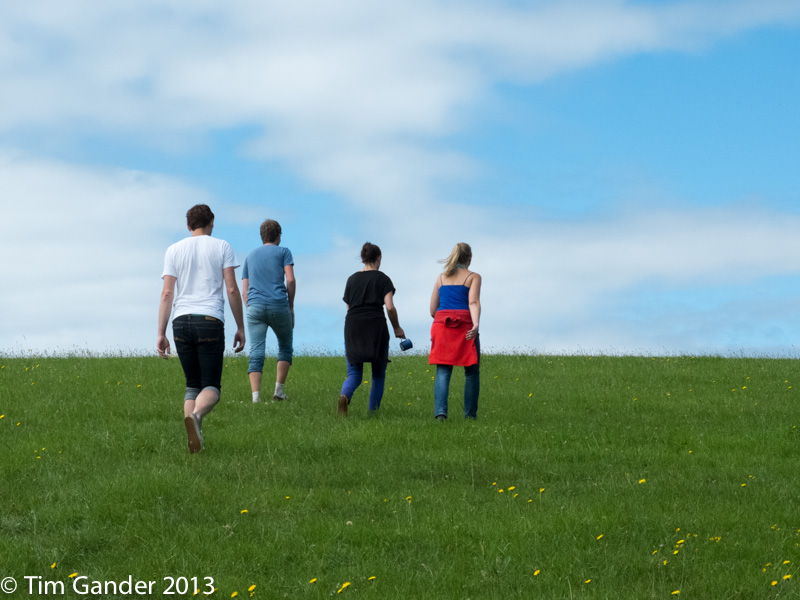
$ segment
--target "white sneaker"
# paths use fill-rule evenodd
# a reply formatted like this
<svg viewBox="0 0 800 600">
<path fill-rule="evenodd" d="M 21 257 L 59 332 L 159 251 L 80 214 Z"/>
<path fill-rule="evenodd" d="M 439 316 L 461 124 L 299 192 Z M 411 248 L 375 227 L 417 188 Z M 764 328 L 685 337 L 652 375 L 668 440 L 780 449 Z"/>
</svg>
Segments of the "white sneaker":
<svg viewBox="0 0 800 600">
<path fill-rule="evenodd" d="M 274 394 L 273 397 L 273 401 L 284 401 L 289 399 L 288 396 L 284 393 L 279 394 Z"/>
</svg>

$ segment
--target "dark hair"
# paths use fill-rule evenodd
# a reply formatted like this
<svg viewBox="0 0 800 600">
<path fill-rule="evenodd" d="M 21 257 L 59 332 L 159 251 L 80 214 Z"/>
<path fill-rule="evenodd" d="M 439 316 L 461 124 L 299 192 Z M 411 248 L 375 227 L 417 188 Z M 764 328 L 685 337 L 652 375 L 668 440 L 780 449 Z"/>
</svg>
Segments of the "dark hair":
<svg viewBox="0 0 800 600">
<path fill-rule="evenodd" d="M 261 224 L 260 231 L 260 235 L 263 243 L 275 243 L 281 235 L 282 231 L 280 224 L 276 221 L 271 219 L 267 219 Z"/>
<path fill-rule="evenodd" d="M 366 242 L 363 246 L 361 252 L 361 259 L 364 264 L 368 264 L 375 263 L 382 255 L 380 248 L 376 245 L 369 242 Z"/>
<path fill-rule="evenodd" d="M 189 209 L 186 214 L 187 220 L 187 224 L 190 230 L 195 231 L 193 230 L 204 228 L 211 224 L 214 219 L 214 214 L 208 206 L 204 204 L 198 204 Z"/>
</svg>

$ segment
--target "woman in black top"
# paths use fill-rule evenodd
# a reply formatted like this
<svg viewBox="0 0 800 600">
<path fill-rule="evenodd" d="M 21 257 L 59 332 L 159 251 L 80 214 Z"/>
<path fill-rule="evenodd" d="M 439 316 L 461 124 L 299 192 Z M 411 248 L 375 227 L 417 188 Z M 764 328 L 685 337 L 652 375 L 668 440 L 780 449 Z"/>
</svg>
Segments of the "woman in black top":
<svg viewBox="0 0 800 600">
<path fill-rule="evenodd" d="M 372 383 L 370 391 L 369 411 L 378 410 L 384 392 L 385 374 L 388 358 L 389 335 L 383 310 L 384 304 L 396 337 L 404 339 L 405 335 L 399 323 L 393 300 L 395 289 L 390 278 L 379 270 L 382 256 L 379 247 L 368 242 L 362 247 L 361 256 L 365 268 L 349 277 L 343 299 L 347 306 L 347 313 L 345 321 L 345 352 L 347 360 L 347 378 L 343 384 L 338 403 L 338 415 L 347 416 L 349 402 L 362 380 L 364 362 L 370 362 L 372 367 Z"/>
</svg>

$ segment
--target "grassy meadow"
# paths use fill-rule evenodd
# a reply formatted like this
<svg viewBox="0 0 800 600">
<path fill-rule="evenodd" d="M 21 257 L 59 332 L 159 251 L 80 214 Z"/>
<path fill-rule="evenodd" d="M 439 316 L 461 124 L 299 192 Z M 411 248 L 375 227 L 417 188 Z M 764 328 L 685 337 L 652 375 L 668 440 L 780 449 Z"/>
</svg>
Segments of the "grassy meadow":
<svg viewBox="0 0 800 600">
<path fill-rule="evenodd" d="M 287 385 L 288 403 L 250 402 L 246 357 L 226 357 L 222 401 L 204 423 L 205 451 L 189 455 L 182 418 L 183 379 L 179 361 L 144 357 L 0 358 L 0 579 L 13 576 L 21 585 L 10 597 L 31 598 L 23 576 L 66 582 L 66 597 L 113 597 L 72 592 L 71 581 L 155 580 L 150 597 L 192 597 L 188 594 L 164 595 L 169 579 L 196 577 L 202 598 L 208 590 L 206 577 L 213 578 L 214 598 L 438 598 L 645 599 L 800 598 L 800 430 L 798 361 L 766 358 L 521 356 L 483 356 L 478 421 L 462 419 L 463 368 L 454 370 L 448 422 L 433 419 L 433 370 L 422 356 L 396 356 L 390 363 L 382 409 L 375 415 L 366 414 L 368 385 L 357 390 L 348 419 L 336 418 L 336 401 L 345 370 L 343 357 L 297 357 Z M 271 395 L 274 362 L 268 359 L 264 395 Z"/>
</svg>

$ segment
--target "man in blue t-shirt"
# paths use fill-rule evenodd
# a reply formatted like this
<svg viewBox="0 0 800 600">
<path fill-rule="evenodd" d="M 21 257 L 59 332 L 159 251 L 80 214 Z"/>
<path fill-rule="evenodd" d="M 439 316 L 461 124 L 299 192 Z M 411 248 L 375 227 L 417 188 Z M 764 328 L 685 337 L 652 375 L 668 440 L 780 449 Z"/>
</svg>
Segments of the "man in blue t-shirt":
<svg viewBox="0 0 800 600">
<path fill-rule="evenodd" d="M 246 307 L 250 357 L 248 370 L 253 402 L 259 402 L 263 367 L 265 358 L 265 344 L 268 327 L 272 328 L 278 340 L 278 350 L 276 380 L 273 402 L 287 399 L 284 386 L 292 361 L 293 352 L 294 304 L 296 284 L 293 268 L 294 263 L 291 250 L 280 246 L 282 230 L 279 222 L 269 219 L 261 224 L 260 232 L 263 245 L 251 252 L 245 261 L 242 274 L 244 303 Z"/>
</svg>

